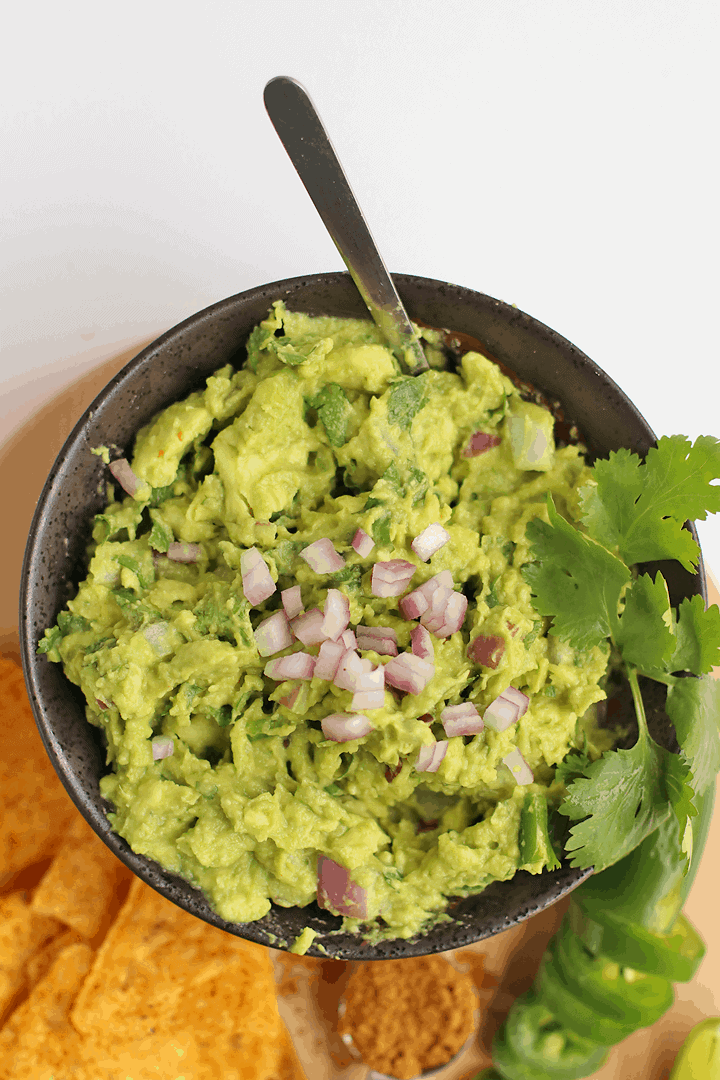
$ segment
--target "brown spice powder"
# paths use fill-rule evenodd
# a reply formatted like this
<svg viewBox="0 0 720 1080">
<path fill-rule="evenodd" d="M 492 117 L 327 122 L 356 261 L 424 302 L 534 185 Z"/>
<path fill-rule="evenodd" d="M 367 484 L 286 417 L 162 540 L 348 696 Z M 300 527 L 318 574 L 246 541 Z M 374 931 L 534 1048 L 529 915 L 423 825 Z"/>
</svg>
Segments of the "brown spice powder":
<svg viewBox="0 0 720 1080">
<path fill-rule="evenodd" d="M 423 1072 L 444 1065 L 462 1048 L 474 1029 L 474 1012 L 477 1003 L 472 976 L 458 970 L 441 955 L 363 963 L 356 965 L 344 991 L 345 1011 L 338 1024 L 342 1035 L 349 1036 L 364 1062 L 373 1069 L 401 1080 L 412 1080 Z"/>
</svg>

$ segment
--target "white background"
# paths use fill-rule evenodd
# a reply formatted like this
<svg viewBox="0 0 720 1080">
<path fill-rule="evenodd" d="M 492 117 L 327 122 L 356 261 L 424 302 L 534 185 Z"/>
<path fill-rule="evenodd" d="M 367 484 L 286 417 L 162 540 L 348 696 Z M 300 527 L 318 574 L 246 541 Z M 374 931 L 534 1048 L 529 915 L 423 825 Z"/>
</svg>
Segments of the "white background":
<svg viewBox="0 0 720 1080">
<path fill-rule="evenodd" d="M 237 0 L 34 3 L 4 14 L 0 106 L 2 124 L 0 441 L 52 394 L 127 345 L 158 333 L 210 303 L 259 283 L 342 265 L 264 112 L 261 90 L 271 77 L 288 73 L 304 83 L 315 100 L 390 269 L 451 280 L 515 303 L 572 340 L 615 378 L 659 434 L 720 435 L 717 323 L 718 272 L 717 164 L 719 11 L 716 0 L 443 0 Z M 699 526 L 706 559 L 717 575 L 720 564 L 720 521 Z"/>
</svg>

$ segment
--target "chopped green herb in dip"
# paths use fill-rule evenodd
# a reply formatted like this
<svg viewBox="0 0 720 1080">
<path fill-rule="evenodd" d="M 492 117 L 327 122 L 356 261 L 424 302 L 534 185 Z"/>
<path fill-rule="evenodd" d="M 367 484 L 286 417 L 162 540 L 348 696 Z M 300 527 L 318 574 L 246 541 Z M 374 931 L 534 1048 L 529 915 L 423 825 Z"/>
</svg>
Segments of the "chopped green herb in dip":
<svg viewBox="0 0 720 1080">
<path fill-rule="evenodd" d="M 220 917 L 241 923 L 258 919 L 271 907 L 320 903 L 343 918 L 343 928 L 373 940 L 416 935 L 443 919 L 448 897 L 469 895 L 522 869 L 537 874 L 557 863 L 546 822 L 566 792 L 554 769 L 576 746 L 595 759 L 610 743 L 591 723 L 608 659 L 607 647 L 576 648 L 554 636 L 534 606 L 522 569 L 533 560 L 525 528 L 533 518 L 548 524 L 548 494 L 566 519 L 579 522 L 581 489 L 591 475 L 578 446 L 555 447 L 551 414 L 523 397 L 496 365 L 475 351 L 463 355 L 456 372 L 435 367 L 414 378 L 405 377 L 374 326 L 367 321 L 295 315 L 279 303 L 250 337 L 245 368 L 218 370 L 203 389 L 166 409 L 138 434 L 131 461 L 109 464 L 123 490 L 96 519 L 88 576 L 39 647 L 83 690 L 89 721 L 104 731 L 110 770 L 100 783 L 113 827 L 133 848 L 202 888 Z"/>
</svg>

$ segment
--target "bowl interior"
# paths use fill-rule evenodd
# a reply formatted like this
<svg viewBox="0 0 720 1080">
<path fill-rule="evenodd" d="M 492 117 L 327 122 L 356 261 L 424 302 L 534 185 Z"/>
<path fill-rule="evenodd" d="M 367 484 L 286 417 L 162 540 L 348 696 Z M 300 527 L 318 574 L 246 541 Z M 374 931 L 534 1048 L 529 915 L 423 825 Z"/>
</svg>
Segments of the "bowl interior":
<svg viewBox="0 0 720 1080">
<path fill-rule="evenodd" d="M 366 309 L 348 273 L 330 273 L 272 283 L 221 301 L 170 330 L 133 359 L 107 386 L 80 419 L 55 462 L 39 500 L 26 549 L 20 597 L 20 633 L 26 679 L 40 733 L 59 776 L 79 810 L 114 853 L 148 884 L 193 914 L 236 935 L 275 947 L 288 947 L 306 925 L 320 932 L 326 954 L 313 945 L 309 953 L 348 959 L 391 958 L 449 950 L 491 936 L 545 908 L 578 884 L 588 873 L 566 867 L 536 876 L 519 871 L 511 881 L 493 884 L 478 895 L 462 899 L 449 910 L 452 918 L 418 939 L 388 941 L 372 947 L 350 935 L 336 933 L 341 920 L 313 904 L 300 910 L 274 906 L 262 920 L 247 924 L 230 924 L 216 916 L 199 890 L 132 850 L 109 826 L 97 783 L 106 770 L 100 733 L 85 720 L 82 696 L 57 665 L 35 655 L 36 643 L 84 578 L 92 517 L 104 508 L 105 466 L 89 449 L 113 444 L 130 452 L 136 432 L 162 408 L 204 385 L 205 378 L 226 363 L 242 364 L 247 337 L 275 300 L 284 299 L 290 308 L 315 314 L 367 317 Z M 494 357 L 561 406 L 567 418 L 577 425 L 591 454 L 601 456 L 624 445 L 643 455 L 654 441 L 652 430 L 616 384 L 584 354 L 551 329 L 510 305 L 471 290 L 425 278 L 394 275 L 399 291 L 411 317 L 431 326 L 446 328 L 478 339 Z M 666 568 L 673 602 L 705 590 L 702 569 L 694 577 L 673 563 Z"/>
</svg>

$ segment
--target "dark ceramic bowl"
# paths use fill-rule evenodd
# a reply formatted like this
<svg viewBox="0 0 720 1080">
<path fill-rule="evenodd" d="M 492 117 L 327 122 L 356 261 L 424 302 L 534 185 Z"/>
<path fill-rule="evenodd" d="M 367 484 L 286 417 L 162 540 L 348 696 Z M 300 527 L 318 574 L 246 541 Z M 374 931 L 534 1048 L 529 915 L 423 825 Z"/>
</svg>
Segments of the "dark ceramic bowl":
<svg viewBox="0 0 720 1080">
<path fill-rule="evenodd" d="M 97 783 L 107 770 L 100 732 L 86 721 L 80 691 L 65 678 L 61 666 L 35 655 L 36 644 L 86 575 L 86 550 L 93 516 L 102 510 L 105 467 L 89 448 L 112 443 L 130 451 L 136 432 L 164 407 L 203 386 L 207 376 L 226 363 L 241 365 L 249 332 L 266 314 L 273 300 L 283 299 L 294 309 L 315 314 L 367 317 L 367 311 L 348 273 L 330 273 L 267 284 L 222 301 L 189 318 L 142 351 L 106 387 L 80 419 L 57 458 L 40 497 L 28 540 L 21 585 L 20 630 L 26 680 L 40 733 L 57 772 L 78 809 L 111 850 L 145 882 L 189 912 L 236 935 L 269 945 L 289 944 L 306 925 L 324 934 L 337 929 L 341 920 L 313 904 L 300 910 L 274 906 L 263 919 L 247 924 L 229 924 L 216 915 L 198 889 L 132 850 L 110 827 Z M 577 425 L 591 454 L 601 456 L 624 445 L 644 455 L 655 439 L 650 427 L 615 383 L 584 354 L 554 331 L 510 305 L 468 289 L 425 278 L 397 274 L 395 279 L 410 316 L 428 325 L 449 329 L 478 339 L 492 356 L 561 405 L 567 418 Z M 589 872 L 563 868 L 536 876 L 519 871 L 511 881 L 493 884 L 478 895 L 459 900 L 449 911 L 453 919 L 421 937 L 370 946 L 348 934 L 322 938 L 327 954 L 312 946 L 309 953 L 349 959 L 404 957 L 458 948 L 500 932 L 549 906 L 578 884 Z M 703 573 L 691 576 L 675 564 L 663 568 L 669 578 L 673 602 L 705 590 Z"/>
</svg>

